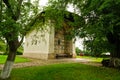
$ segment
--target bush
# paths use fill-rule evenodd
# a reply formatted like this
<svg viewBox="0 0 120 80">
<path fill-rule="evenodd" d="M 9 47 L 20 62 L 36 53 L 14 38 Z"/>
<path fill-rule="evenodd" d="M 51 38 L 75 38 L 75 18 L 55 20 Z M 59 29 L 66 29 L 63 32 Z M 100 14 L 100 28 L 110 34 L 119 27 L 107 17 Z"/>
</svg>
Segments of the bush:
<svg viewBox="0 0 120 80">
<path fill-rule="evenodd" d="M 23 53 L 23 48 L 24 47 L 20 46 L 17 51 L 17 55 L 22 55 Z"/>
<path fill-rule="evenodd" d="M 22 55 L 23 53 L 23 48 L 24 47 L 20 46 L 17 51 L 16 54 L 18 55 Z M 7 55 L 8 53 L 8 51 L 7 51 L 3 53 L 3 55 Z"/>
<path fill-rule="evenodd" d="M 101 63 L 102 63 L 103 66 L 108 67 L 109 67 L 110 61 L 110 59 L 103 59 Z"/>
<path fill-rule="evenodd" d="M 22 55 L 24 53 L 20 51 L 16 51 L 18 52 L 15 54 L 20 55 Z"/>
<path fill-rule="evenodd" d="M 77 46 L 76 48 L 75 51 L 76 49 L 76 54 L 79 55 L 80 55 L 81 52 L 82 54 L 82 50 L 80 50 Z"/>
<path fill-rule="evenodd" d="M 87 56 L 91 56 L 91 53 L 88 51 L 83 51 L 84 55 Z"/>
<path fill-rule="evenodd" d="M 23 53 L 24 52 L 17 51 L 16 54 L 18 55 L 22 55 Z M 5 52 L 4 51 L 3 55 L 7 55 L 9 53 Z"/>
</svg>

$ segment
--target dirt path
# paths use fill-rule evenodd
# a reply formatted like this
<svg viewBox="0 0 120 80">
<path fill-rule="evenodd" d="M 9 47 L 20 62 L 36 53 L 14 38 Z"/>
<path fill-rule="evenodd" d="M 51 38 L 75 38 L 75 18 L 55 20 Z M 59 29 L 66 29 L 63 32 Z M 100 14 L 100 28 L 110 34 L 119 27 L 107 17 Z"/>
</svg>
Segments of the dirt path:
<svg viewBox="0 0 120 80">
<path fill-rule="evenodd" d="M 99 63 L 94 63 L 90 60 L 88 59 L 74 58 L 75 59 L 71 58 L 73 59 L 69 58 L 64 58 L 66 59 L 55 59 L 45 60 L 33 59 L 32 58 L 30 62 L 20 63 L 15 63 L 13 68 L 18 68 L 25 67 L 38 66 L 48 65 L 53 64 L 66 63 L 81 63 L 89 65 L 98 66 L 103 66 Z M 0 71 L 3 67 L 2 63 L 0 66 Z"/>
</svg>

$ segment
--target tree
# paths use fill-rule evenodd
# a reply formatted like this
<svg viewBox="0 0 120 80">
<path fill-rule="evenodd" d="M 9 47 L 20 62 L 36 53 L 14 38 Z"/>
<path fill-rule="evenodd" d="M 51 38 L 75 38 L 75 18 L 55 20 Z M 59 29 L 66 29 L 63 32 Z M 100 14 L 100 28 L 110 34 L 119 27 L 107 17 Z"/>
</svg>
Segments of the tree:
<svg viewBox="0 0 120 80">
<path fill-rule="evenodd" d="M 39 11 L 38 6 L 39 0 L 37 0 L 33 2 L 30 1 L 32 0 L 24 0 L 26 1 L 20 0 L 0 0 L 0 37 L 1 37 L 5 38 L 6 42 L 6 43 L 8 46 L 8 50 L 9 50 L 7 59 L 5 63 L 4 67 L 1 73 L 1 78 L 4 79 L 8 78 L 10 75 L 14 61 L 15 60 L 16 52 L 19 47 L 23 41 L 23 39 L 27 32 L 28 32 L 36 26 L 33 26 L 35 23 L 37 19 L 38 21 L 39 15 L 37 15 L 38 11 Z"/>
<path fill-rule="evenodd" d="M 108 52 L 108 48 L 107 48 L 109 44 L 108 44 L 107 40 L 103 37 L 102 38 L 100 37 L 101 38 L 97 37 L 96 38 L 94 37 L 95 38 L 87 37 L 88 38 L 83 40 L 85 41 L 83 42 L 85 46 L 84 46 L 86 51 L 88 51 L 92 57 L 93 56 L 99 57 L 101 54 L 101 53 L 105 52 L 104 53 Z"/>
<path fill-rule="evenodd" d="M 80 23 L 82 24 L 77 24 L 78 28 L 75 31 L 76 35 L 77 35 L 83 38 L 83 37 L 91 40 L 87 40 L 91 43 L 85 45 L 88 47 L 91 47 L 91 51 L 96 53 L 97 51 L 101 53 L 104 52 L 110 52 L 111 56 L 111 60 L 110 64 L 113 66 L 117 65 L 116 62 L 116 58 L 117 59 L 120 59 L 120 17 L 120 13 L 119 9 L 120 5 L 120 0 L 56 0 L 50 0 L 51 4 L 54 9 L 60 9 L 65 10 L 69 3 L 70 4 L 75 5 L 73 6 L 82 18 L 76 21 L 75 23 Z M 117 60 L 117 61 L 119 64 L 120 62 Z"/>
</svg>

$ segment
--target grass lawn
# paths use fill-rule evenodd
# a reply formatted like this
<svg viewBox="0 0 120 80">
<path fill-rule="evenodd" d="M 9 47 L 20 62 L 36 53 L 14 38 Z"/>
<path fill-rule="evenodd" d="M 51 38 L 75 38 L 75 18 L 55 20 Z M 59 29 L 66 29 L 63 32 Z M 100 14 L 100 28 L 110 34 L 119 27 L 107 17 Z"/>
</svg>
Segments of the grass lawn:
<svg viewBox="0 0 120 80">
<path fill-rule="evenodd" d="M 31 61 L 29 59 L 17 56 L 16 57 L 15 63 L 26 62 Z M 0 55 L 0 64 L 1 64 L 5 63 L 7 56 L 5 55 Z"/>
<path fill-rule="evenodd" d="M 77 56 L 77 58 L 81 58 L 93 60 L 91 61 L 95 62 L 100 62 L 104 59 L 99 57 L 86 56 Z"/>
<path fill-rule="evenodd" d="M 76 63 L 65 63 L 67 64 L 63 63 L 65 64 L 57 64 L 44 66 L 34 67 L 29 67 L 23 68 L 13 69 L 12 73 L 10 78 L 6 80 L 120 80 L 120 71 L 115 69 L 110 68 L 98 67 L 82 64 Z"/>
</svg>

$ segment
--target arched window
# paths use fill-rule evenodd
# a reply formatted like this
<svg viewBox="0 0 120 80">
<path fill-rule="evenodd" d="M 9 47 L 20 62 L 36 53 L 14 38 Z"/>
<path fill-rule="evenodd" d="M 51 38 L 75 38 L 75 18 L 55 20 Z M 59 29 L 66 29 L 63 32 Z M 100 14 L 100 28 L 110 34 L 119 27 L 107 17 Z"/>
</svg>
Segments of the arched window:
<svg viewBox="0 0 120 80">
<path fill-rule="evenodd" d="M 59 46 L 61 42 L 59 38 L 58 40 L 58 44 Z"/>
</svg>

